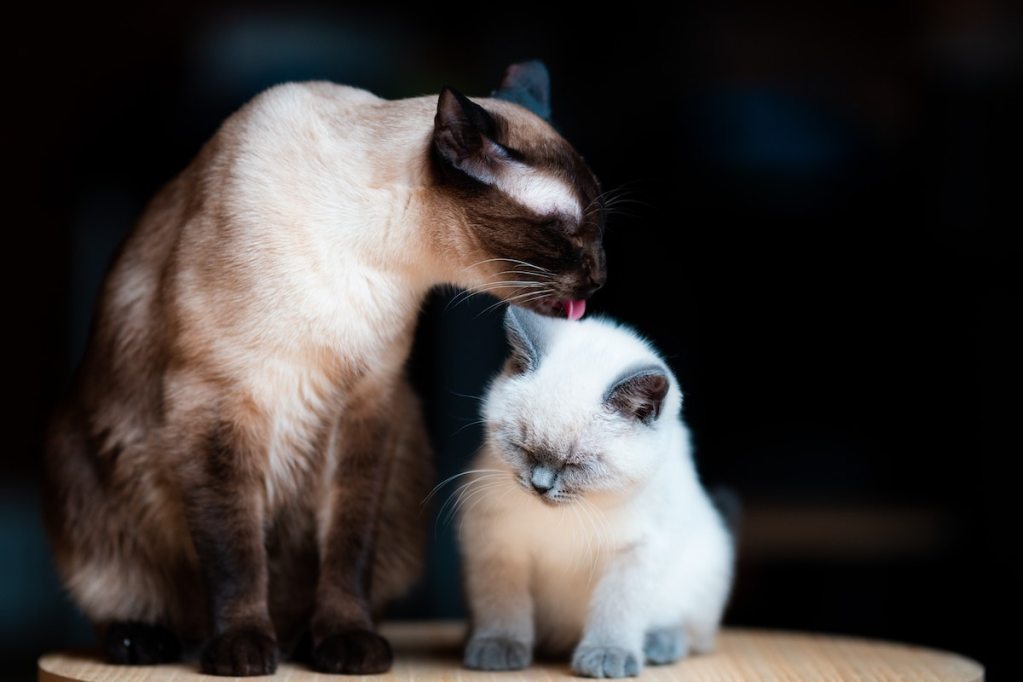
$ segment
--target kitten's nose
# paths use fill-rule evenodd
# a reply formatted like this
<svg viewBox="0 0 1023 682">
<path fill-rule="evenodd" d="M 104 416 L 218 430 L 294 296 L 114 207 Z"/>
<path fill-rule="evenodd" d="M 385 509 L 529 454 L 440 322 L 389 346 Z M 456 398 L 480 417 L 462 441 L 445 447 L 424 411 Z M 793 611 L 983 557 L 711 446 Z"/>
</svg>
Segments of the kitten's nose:
<svg viewBox="0 0 1023 682">
<path fill-rule="evenodd" d="M 555 473 L 546 467 L 538 466 L 532 469 L 531 474 L 530 482 L 535 491 L 539 494 L 543 495 L 553 487 L 555 479 Z"/>
</svg>

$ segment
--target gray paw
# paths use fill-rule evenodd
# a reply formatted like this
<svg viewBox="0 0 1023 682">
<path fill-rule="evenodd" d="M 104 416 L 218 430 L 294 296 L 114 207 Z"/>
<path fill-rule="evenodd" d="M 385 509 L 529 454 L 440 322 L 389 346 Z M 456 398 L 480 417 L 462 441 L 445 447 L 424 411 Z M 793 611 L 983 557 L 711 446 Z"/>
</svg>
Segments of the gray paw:
<svg viewBox="0 0 1023 682">
<path fill-rule="evenodd" d="M 626 649 L 615 647 L 591 646 L 579 646 L 573 654 L 571 667 L 573 672 L 582 676 L 598 678 L 616 678 L 636 676 L 640 674 L 642 667 L 639 655 Z"/>
<path fill-rule="evenodd" d="M 686 645 L 684 633 L 681 628 L 665 628 L 650 631 L 646 634 L 643 649 L 646 662 L 655 665 L 662 665 L 676 662 L 686 655 Z"/>
<path fill-rule="evenodd" d="M 524 642 L 506 638 L 499 638 L 473 637 L 466 646 L 464 657 L 464 665 L 470 669 L 494 671 L 521 670 L 531 663 L 531 648 Z"/>
</svg>

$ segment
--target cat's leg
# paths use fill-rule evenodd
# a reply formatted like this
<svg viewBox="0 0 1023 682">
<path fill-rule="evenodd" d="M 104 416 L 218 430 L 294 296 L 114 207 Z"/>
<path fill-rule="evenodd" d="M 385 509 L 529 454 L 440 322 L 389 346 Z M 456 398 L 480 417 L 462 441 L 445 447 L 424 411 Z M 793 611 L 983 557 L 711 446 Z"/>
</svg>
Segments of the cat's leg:
<svg viewBox="0 0 1023 682">
<path fill-rule="evenodd" d="M 313 667 L 322 672 L 337 674 L 370 674 L 386 672 L 392 665 L 393 655 L 388 641 L 375 632 L 371 611 L 370 588 L 374 564 L 379 517 L 390 468 L 390 460 L 395 453 L 397 432 L 389 423 L 383 407 L 391 401 L 377 399 L 375 410 L 347 411 L 342 415 L 335 440 L 337 464 L 330 497 L 330 505 L 320 530 L 321 546 L 321 567 L 317 590 L 316 607 L 311 623 Z"/>
<path fill-rule="evenodd" d="M 679 626 L 654 628 L 647 631 L 644 640 L 643 651 L 646 662 L 652 665 L 663 665 L 673 663 L 686 656 L 688 647 L 686 633 L 683 627 Z"/>
<path fill-rule="evenodd" d="M 687 627 L 691 650 L 697 654 L 703 654 L 712 652 L 715 647 L 717 634 L 720 628 L 719 619 L 704 622 L 696 621 L 689 623 Z"/>
<path fill-rule="evenodd" d="M 494 671 L 523 669 L 531 663 L 534 641 L 533 605 L 529 587 L 530 566 L 524 553 L 510 551 L 503 543 L 499 533 L 480 531 L 476 528 L 479 519 L 467 516 L 463 521 L 461 543 L 465 557 L 466 585 L 472 619 L 472 630 L 464 654 L 464 663 L 467 668 Z"/>
<path fill-rule="evenodd" d="M 372 581 L 371 601 L 374 614 L 379 615 L 387 603 L 406 592 L 421 574 L 426 546 L 427 515 L 422 504 L 433 484 L 434 475 L 433 460 L 428 433 L 424 425 L 418 400 L 408 382 L 402 382 L 393 403 L 395 446 L 380 513 Z"/>
<path fill-rule="evenodd" d="M 610 678 L 637 676 L 642 672 L 644 657 L 643 647 L 646 633 L 646 620 L 650 611 L 651 600 L 654 596 L 651 590 L 656 564 L 643 547 L 634 547 L 628 551 L 610 558 L 606 568 L 593 593 L 582 637 L 573 654 L 571 666 L 574 673 L 587 677 Z"/>
<path fill-rule="evenodd" d="M 264 539 L 263 474 L 259 467 L 264 460 L 253 446 L 244 441 L 238 429 L 227 423 L 220 423 L 207 430 L 196 446 L 203 456 L 191 457 L 180 470 L 186 518 L 203 576 L 213 627 L 212 637 L 201 655 L 201 669 L 207 674 L 239 676 L 272 674 L 277 666 L 278 648 L 267 605 L 268 570 Z"/>
</svg>

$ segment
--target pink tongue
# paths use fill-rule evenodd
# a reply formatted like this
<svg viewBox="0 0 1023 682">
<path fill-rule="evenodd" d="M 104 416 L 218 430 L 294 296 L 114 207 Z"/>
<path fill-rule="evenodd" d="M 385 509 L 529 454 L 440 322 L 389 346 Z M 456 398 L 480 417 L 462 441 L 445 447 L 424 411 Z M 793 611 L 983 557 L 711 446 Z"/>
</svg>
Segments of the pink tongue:
<svg viewBox="0 0 1023 682">
<path fill-rule="evenodd" d="M 571 321 L 575 321 L 581 319 L 585 313 L 586 304 L 585 300 L 567 300 L 563 302 L 567 317 Z"/>
</svg>

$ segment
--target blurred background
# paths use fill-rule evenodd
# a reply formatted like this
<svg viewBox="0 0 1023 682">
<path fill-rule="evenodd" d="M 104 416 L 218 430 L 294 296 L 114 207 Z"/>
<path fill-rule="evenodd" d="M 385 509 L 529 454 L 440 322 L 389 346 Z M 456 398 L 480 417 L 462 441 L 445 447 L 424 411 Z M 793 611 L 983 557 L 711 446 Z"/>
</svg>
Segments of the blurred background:
<svg viewBox="0 0 1023 682">
<path fill-rule="evenodd" d="M 943 0 L 926 3 L 673 3 L 670 12 L 634 2 L 606 14 L 485 2 L 463 12 L 423 3 L 416 9 L 312 3 L 247 5 L 183 0 L 108 12 L 87 3 L 66 11 L 28 2 L 6 12 L 4 192 L 8 380 L 7 441 L 0 468 L 0 678 L 30 681 L 40 651 L 89 642 L 92 634 L 56 584 L 38 514 L 39 440 L 50 408 L 65 389 L 85 345 L 94 297 L 113 252 L 155 190 L 185 166 L 224 118 L 257 92 L 282 80 L 327 79 L 360 86 L 390 98 L 437 92 L 444 83 L 481 96 L 496 86 L 506 63 L 533 57 L 544 59 L 552 72 L 554 119 L 609 188 L 625 187 L 634 203 L 611 219 L 607 238 L 610 278 L 589 309 L 630 321 L 663 350 L 687 391 L 686 416 L 694 433 L 699 470 L 710 487 L 728 486 L 743 503 L 738 578 L 727 623 L 890 638 L 957 650 L 985 662 L 994 680 L 1007 669 L 1004 641 L 988 618 L 1006 604 L 1018 571 L 1010 558 L 1013 485 L 1003 463 L 1020 453 L 1010 437 L 1009 368 L 1020 346 L 1007 333 L 1021 309 L 1008 284 L 1018 275 L 1019 251 L 1004 240 L 1011 224 L 1020 225 L 1017 132 L 1023 114 L 1016 91 L 1022 64 L 1019 15 L 991 0 Z M 449 296 L 437 295 L 426 305 L 410 367 L 425 403 L 441 477 L 460 471 L 479 442 L 476 399 L 504 356 L 499 312 L 483 314 L 487 300 L 444 309 Z M 457 617 L 464 613 L 451 527 L 435 522 L 425 583 L 392 611 L 397 618 Z"/>
</svg>

